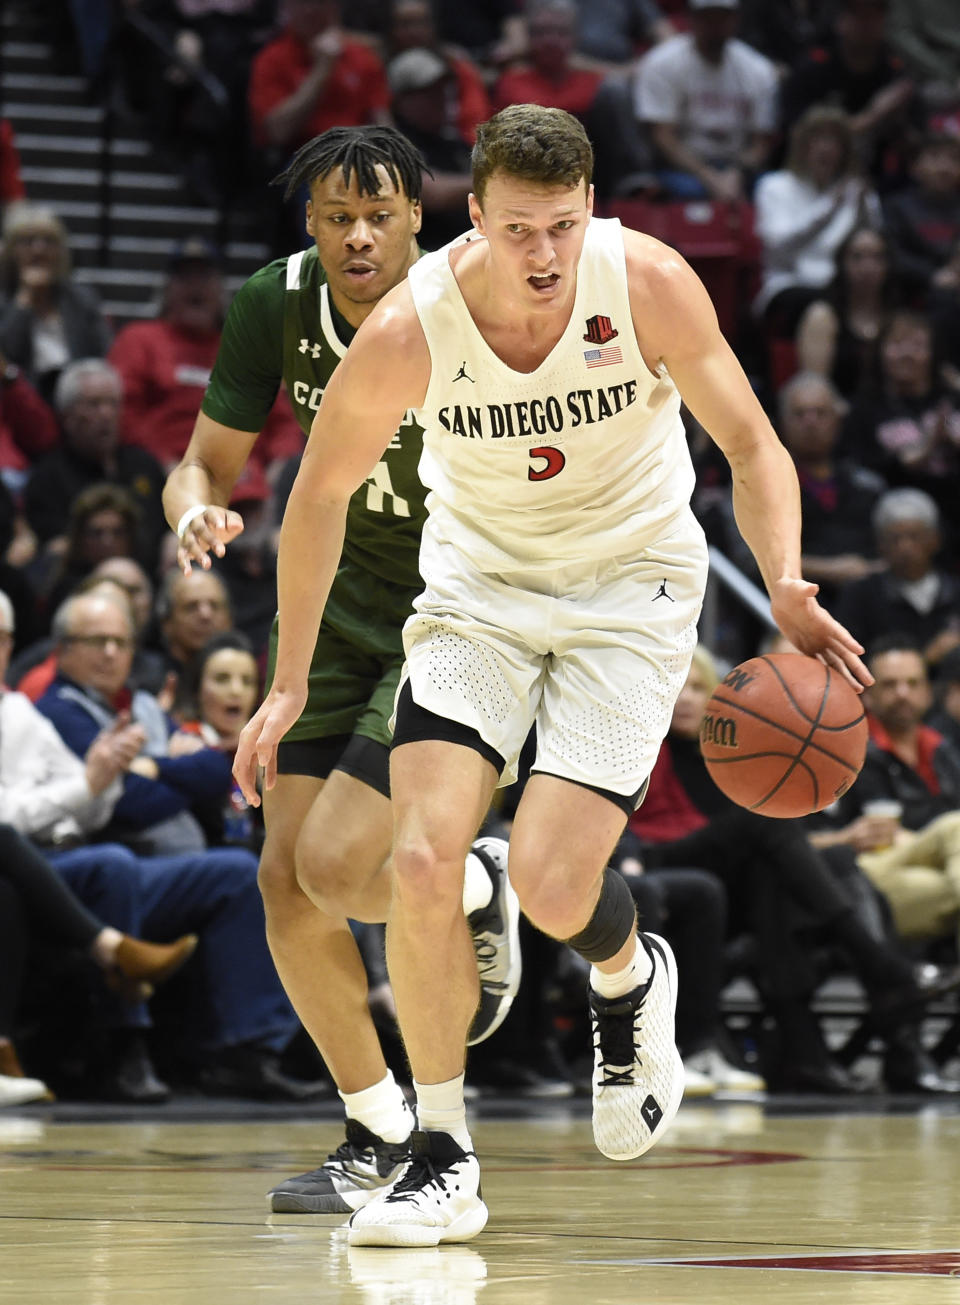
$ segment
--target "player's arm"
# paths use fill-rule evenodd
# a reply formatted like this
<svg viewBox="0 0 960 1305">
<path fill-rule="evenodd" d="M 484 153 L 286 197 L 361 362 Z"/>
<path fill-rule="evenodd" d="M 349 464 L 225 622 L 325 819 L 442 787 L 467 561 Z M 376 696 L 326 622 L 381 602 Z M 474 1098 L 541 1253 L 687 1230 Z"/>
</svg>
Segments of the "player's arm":
<svg viewBox="0 0 960 1305">
<path fill-rule="evenodd" d="M 163 492 L 163 507 L 167 522 L 179 538 L 178 563 L 187 572 L 194 561 L 206 568 L 211 567 L 210 552 L 222 557 L 227 543 L 231 542 L 243 529 L 242 517 L 228 507 L 232 490 L 245 465 L 258 434 L 225 426 L 200 411 L 188 446 L 180 462 L 169 474 Z"/>
<path fill-rule="evenodd" d="M 341 557 L 349 499 L 375 468 L 409 408 L 422 406 L 430 374 L 429 352 L 406 284 L 389 293 L 361 327 L 326 389 L 284 513 L 278 557 L 278 648 L 273 684 L 262 706 L 241 733 L 233 771 L 248 801 L 257 802 L 255 780 L 258 763 L 264 768 L 264 782 L 269 789 L 275 780 L 277 744 L 300 715 L 306 700 L 307 678 L 323 611 Z"/>
<path fill-rule="evenodd" d="M 635 233 L 627 233 L 626 245 L 634 325 L 643 354 L 652 370 L 664 363 L 687 406 L 727 458 L 732 472 L 734 510 L 739 530 L 754 555 L 771 599 L 773 615 L 784 634 L 803 652 L 820 655 L 859 687 L 872 681 L 859 656 L 863 647 L 816 602 L 817 586 L 803 580 L 801 566 L 801 520 L 799 486 L 793 462 L 769 422 L 733 352 L 720 331 L 713 306 L 701 282 L 679 255 Z"/>
</svg>

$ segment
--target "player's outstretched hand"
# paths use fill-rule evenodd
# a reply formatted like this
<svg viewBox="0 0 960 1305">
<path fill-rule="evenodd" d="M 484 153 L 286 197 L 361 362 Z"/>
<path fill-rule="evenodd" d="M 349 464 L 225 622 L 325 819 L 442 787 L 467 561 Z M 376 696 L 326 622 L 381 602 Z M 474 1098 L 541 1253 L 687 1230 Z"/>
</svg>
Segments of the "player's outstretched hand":
<svg viewBox="0 0 960 1305">
<path fill-rule="evenodd" d="M 818 585 L 799 579 L 782 579 L 774 585 L 771 594 L 771 612 L 778 626 L 786 638 L 802 652 L 819 658 L 842 675 L 858 693 L 873 683 L 873 678 L 861 659 L 864 649 L 843 626 L 832 617 L 817 601 Z"/>
<path fill-rule="evenodd" d="M 207 506 L 203 513 L 192 520 L 185 530 L 179 544 L 177 556 L 178 565 L 185 574 L 189 574 L 195 561 L 205 570 L 212 566 L 210 552 L 219 557 L 224 556 L 226 546 L 244 530 L 244 523 L 239 513 L 219 506 Z"/>
<path fill-rule="evenodd" d="M 269 790 L 274 786 L 277 772 L 277 748 L 283 737 L 300 716 L 306 703 L 306 690 L 296 693 L 272 689 L 258 710 L 241 732 L 233 766 L 233 775 L 250 806 L 259 806 L 260 802 L 256 781 L 258 767 L 262 767 L 264 787 Z"/>
</svg>

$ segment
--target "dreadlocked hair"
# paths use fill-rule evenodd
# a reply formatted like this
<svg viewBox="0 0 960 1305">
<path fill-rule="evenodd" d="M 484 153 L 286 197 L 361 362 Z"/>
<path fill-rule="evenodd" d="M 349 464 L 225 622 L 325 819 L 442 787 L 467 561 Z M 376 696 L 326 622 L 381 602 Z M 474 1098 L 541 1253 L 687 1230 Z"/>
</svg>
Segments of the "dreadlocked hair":
<svg viewBox="0 0 960 1305">
<path fill-rule="evenodd" d="M 296 152 L 286 169 L 276 176 L 269 184 L 285 186 L 284 199 L 290 199 L 303 184 L 311 185 L 315 180 L 323 180 L 338 166 L 342 171 L 345 185 L 349 186 L 354 174 L 360 194 L 377 196 L 381 184 L 376 171 L 378 165 L 383 167 L 394 186 L 416 204 L 422 198 L 422 172 L 430 171 L 418 149 L 400 132 L 391 126 L 334 127 L 311 139 Z"/>
</svg>

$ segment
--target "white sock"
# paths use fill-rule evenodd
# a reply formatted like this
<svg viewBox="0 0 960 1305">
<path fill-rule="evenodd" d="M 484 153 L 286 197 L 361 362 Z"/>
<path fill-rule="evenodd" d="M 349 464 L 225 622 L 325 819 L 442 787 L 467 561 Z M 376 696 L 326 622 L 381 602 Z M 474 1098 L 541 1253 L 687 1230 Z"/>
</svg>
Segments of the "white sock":
<svg viewBox="0 0 960 1305">
<path fill-rule="evenodd" d="M 94 959 L 101 967 L 106 968 L 112 965 L 115 959 L 117 949 L 123 937 L 122 933 L 114 928 L 107 926 L 98 933 L 91 944 L 90 951 Z"/>
<path fill-rule="evenodd" d="M 634 957 L 624 968 L 612 973 L 599 970 L 596 966 L 592 966 L 590 972 L 590 985 L 598 995 L 610 999 L 625 995 L 648 980 L 652 972 L 652 961 L 646 949 L 637 936 Z"/>
<path fill-rule="evenodd" d="M 464 870 L 463 909 L 467 916 L 489 904 L 493 893 L 493 885 L 489 873 L 480 858 L 471 852 L 466 857 Z"/>
<path fill-rule="evenodd" d="M 356 1120 L 386 1142 L 397 1143 L 405 1141 L 415 1126 L 414 1116 L 389 1068 L 385 1077 L 377 1083 L 368 1088 L 355 1093 L 339 1093 L 346 1109 L 347 1118 Z"/>
<path fill-rule="evenodd" d="M 414 1080 L 417 1103 L 417 1116 L 419 1127 L 425 1131 L 439 1131 L 447 1133 L 466 1151 L 473 1151 L 473 1144 L 467 1127 L 463 1089 L 465 1076 L 461 1074 L 455 1078 L 441 1083 L 422 1084 Z"/>
</svg>

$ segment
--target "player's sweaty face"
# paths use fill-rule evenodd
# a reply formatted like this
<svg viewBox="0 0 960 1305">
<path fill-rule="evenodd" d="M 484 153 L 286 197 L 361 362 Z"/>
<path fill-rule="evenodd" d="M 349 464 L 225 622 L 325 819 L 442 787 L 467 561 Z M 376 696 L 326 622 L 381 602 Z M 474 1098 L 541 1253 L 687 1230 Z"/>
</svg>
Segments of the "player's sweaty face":
<svg viewBox="0 0 960 1305">
<path fill-rule="evenodd" d="M 533 183 L 497 171 L 487 182 L 482 205 L 473 194 L 469 199 L 470 216 L 478 230 L 487 237 L 492 269 L 500 290 L 519 300 L 524 309 L 559 309 L 572 301 L 576 285 L 576 272 L 593 204 L 593 189 L 582 180 L 573 188 Z"/>
<path fill-rule="evenodd" d="M 356 185 L 356 176 L 352 173 L 350 186 L 345 186 L 341 169 L 334 169 L 327 177 L 312 184 L 307 209 L 307 231 L 313 237 L 337 306 L 351 321 L 350 305 L 373 305 L 403 279 L 417 255 L 415 238 L 421 224 L 421 207 L 396 188 L 383 167 L 377 167 L 380 190 L 376 195 L 361 194 Z"/>
</svg>

